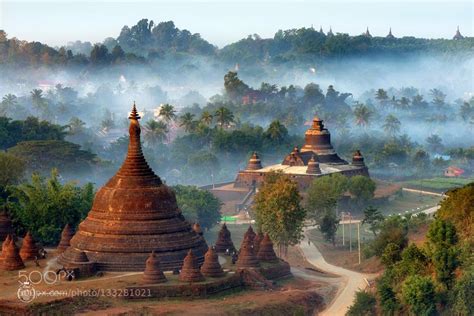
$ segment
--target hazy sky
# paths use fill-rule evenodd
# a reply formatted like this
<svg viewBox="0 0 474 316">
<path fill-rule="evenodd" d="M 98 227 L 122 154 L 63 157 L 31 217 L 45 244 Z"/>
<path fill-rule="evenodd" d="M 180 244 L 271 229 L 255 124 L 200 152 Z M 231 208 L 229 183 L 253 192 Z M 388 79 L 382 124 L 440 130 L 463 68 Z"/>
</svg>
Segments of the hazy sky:
<svg viewBox="0 0 474 316">
<path fill-rule="evenodd" d="M 109 36 L 117 37 L 123 25 L 133 26 L 140 18 L 148 18 L 156 22 L 173 20 L 178 28 L 187 29 L 194 33 L 200 33 L 203 38 L 220 47 L 255 33 L 263 37 L 272 37 L 278 29 L 284 29 L 315 26 L 318 30 L 321 25 L 326 32 L 332 26 L 333 31 L 359 35 L 368 26 L 372 35 L 387 35 L 390 25 L 395 36 L 413 36 L 431 38 L 452 38 L 458 24 L 464 36 L 474 36 L 474 1 L 429 1 L 425 0 L 413 1 L 408 0 L 388 1 L 375 0 L 355 1 L 334 0 L 330 1 L 287 1 L 251 0 L 237 1 L 221 0 L 201 1 L 197 0 L 153 1 L 72 1 L 68 0 L 56 1 L 12 1 L 0 0 L 0 29 L 4 29 L 10 37 L 16 37 L 20 39 L 41 41 L 53 45 L 61 45 L 74 40 L 98 42 Z"/>
</svg>

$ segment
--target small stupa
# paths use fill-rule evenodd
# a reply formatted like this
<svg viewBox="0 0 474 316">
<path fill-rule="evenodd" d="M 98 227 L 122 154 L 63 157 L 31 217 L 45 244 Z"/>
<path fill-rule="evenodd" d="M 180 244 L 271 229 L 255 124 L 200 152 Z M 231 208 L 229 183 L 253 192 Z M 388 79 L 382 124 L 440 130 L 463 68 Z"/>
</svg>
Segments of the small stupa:
<svg viewBox="0 0 474 316">
<path fill-rule="evenodd" d="M 265 234 L 265 236 L 261 242 L 260 244 L 260 248 L 257 256 L 258 260 L 260 260 L 266 262 L 276 262 L 279 260 L 274 251 L 273 247 L 273 243 L 270 238 L 268 234 Z"/>
<path fill-rule="evenodd" d="M 11 221 L 8 215 L 7 208 L 5 204 L 0 211 L 0 242 L 4 241 L 8 235 L 14 235 L 14 229 Z"/>
<path fill-rule="evenodd" d="M 56 251 L 58 255 L 59 254 L 65 251 L 70 245 L 70 241 L 74 235 L 74 231 L 70 225 L 68 224 L 66 224 L 61 234 L 61 238 L 58 246 Z"/>
<path fill-rule="evenodd" d="M 202 274 L 206 277 L 220 277 L 224 275 L 224 272 L 218 260 L 218 256 L 217 254 L 212 247 L 210 247 L 205 255 L 205 259 L 203 264 L 200 269 Z"/>
<path fill-rule="evenodd" d="M 262 166 L 260 158 L 256 151 L 254 152 L 249 160 L 249 161 L 246 167 L 246 170 L 257 170 L 262 169 Z"/>
<path fill-rule="evenodd" d="M 8 234 L 5 239 L 2 243 L 2 257 L 5 250 L 12 239 L 13 239 L 11 235 L 9 234 Z"/>
<path fill-rule="evenodd" d="M 256 234 L 253 229 L 251 225 L 250 225 L 248 229 L 244 235 L 244 239 L 249 239 L 251 243 L 252 246 L 254 246 L 254 240 L 256 236 Z"/>
<path fill-rule="evenodd" d="M 388 35 L 385 37 L 388 39 L 395 39 L 395 36 L 392 34 L 391 27 L 390 27 Z"/>
<path fill-rule="evenodd" d="M 20 251 L 20 257 L 21 257 L 23 261 L 29 260 L 33 260 L 37 258 L 38 258 L 38 249 L 34 240 L 29 230 L 24 238 Z"/>
<path fill-rule="evenodd" d="M 356 150 L 353 155 L 352 161 L 352 165 L 359 166 L 365 166 L 364 159 L 362 155 L 360 150 Z"/>
<path fill-rule="evenodd" d="M 166 282 L 167 280 L 163 272 L 160 267 L 160 262 L 154 251 L 150 254 L 150 255 L 146 261 L 146 265 L 143 277 L 142 279 L 143 283 L 147 284 L 151 284 L 162 283 Z"/>
<path fill-rule="evenodd" d="M 314 155 L 313 154 L 308 162 L 308 166 L 306 172 L 308 174 L 321 174 L 321 170 L 319 164 L 320 163 L 316 160 Z"/>
<path fill-rule="evenodd" d="M 260 230 L 256 235 L 254 239 L 254 244 L 253 242 L 254 249 L 254 253 L 257 254 L 259 250 L 262 239 L 263 241 L 264 235 Z"/>
<path fill-rule="evenodd" d="M 2 254 L 1 268 L 4 270 L 10 271 L 17 270 L 25 268 L 25 266 L 21 257 L 20 256 L 18 248 L 12 237 L 2 252 L 3 256 Z"/>
<path fill-rule="evenodd" d="M 226 253 L 227 250 L 231 253 L 235 251 L 235 247 L 232 241 L 231 237 L 231 233 L 228 229 L 225 223 L 222 226 L 221 230 L 219 231 L 218 238 L 215 244 L 215 251 L 218 253 Z"/>
<path fill-rule="evenodd" d="M 184 259 L 183 265 L 179 276 L 179 280 L 185 282 L 199 282 L 204 280 L 204 276 L 202 274 L 199 267 L 199 264 L 195 255 L 194 255 L 192 250 L 189 250 L 187 255 Z"/>
<path fill-rule="evenodd" d="M 252 245 L 253 241 L 249 238 L 244 238 L 244 239 L 241 246 L 239 256 L 238 254 L 237 267 L 239 269 L 250 269 L 259 268 L 260 266 L 259 262 L 254 252 L 253 246 Z"/>
</svg>

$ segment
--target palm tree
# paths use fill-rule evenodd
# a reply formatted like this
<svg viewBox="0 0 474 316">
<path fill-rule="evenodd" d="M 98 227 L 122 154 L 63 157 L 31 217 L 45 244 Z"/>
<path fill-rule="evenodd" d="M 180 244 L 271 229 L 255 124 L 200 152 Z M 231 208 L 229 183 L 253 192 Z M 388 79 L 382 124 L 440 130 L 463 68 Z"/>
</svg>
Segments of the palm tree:
<svg viewBox="0 0 474 316">
<path fill-rule="evenodd" d="M 12 109 L 14 107 L 18 104 L 16 96 L 12 94 L 8 94 L 4 96 L 1 103 L 0 111 L 0 115 L 2 116 L 6 116 Z"/>
<path fill-rule="evenodd" d="M 367 126 L 370 124 L 370 120 L 373 114 L 373 113 L 366 105 L 362 104 L 360 104 L 354 109 L 354 113 L 356 121 L 356 124 L 360 126 Z"/>
<path fill-rule="evenodd" d="M 400 108 L 406 110 L 404 109 L 408 109 L 410 104 L 410 100 L 406 97 L 403 97 L 399 100 Z"/>
<path fill-rule="evenodd" d="M 176 119 L 176 112 L 173 106 L 173 105 L 168 104 L 164 104 L 161 108 L 159 114 L 165 121 L 168 124 L 172 121 Z"/>
<path fill-rule="evenodd" d="M 460 112 L 459 114 L 461 118 L 464 122 L 467 122 L 473 119 L 474 119 L 474 99 L 471 100 L 473 101 L 467 102 L 463 102 L 463 103 L 460 108 Z M 472 106 L 471 104 L 470 102 L 472 102 Z"/>
<path fill-rule="evenodd" d="M 144 130 L 145 130 L 144 140 L 151 146 L 155 146 L 158 144 L 163 142 L 166 138 L 166 136 L 168 132 L 168 127 L 165 122 L 160 121 L 150 120 L 145 124 Z"/>
<path fill-rule="evenodd" d="M 400 130 L 401 122 L 397 119 L 399 118 L 395 117 L 392 113 L 385 118 L 385 122 L 383 126 L 384 131 L 389 135 L 392 136 L 394 136 L 400 132 Z"/>
<path fill-rule="evenodd" d="M 234 116 L 233 114 L 228 108 L 224 107 L 219 107 L 215 112 L 214 116 L 215 116 L 218 123 L 221 128 L 222 128 L 226 125 L 230 124 L 231 123 L 234 121 Z"/>
<path fill-rule="evenodd" d="M 269 126 L 266 132 L 265 131 L 265 135 L 273 141 L 277 143 L 281 143 L 288 135 L 288 131 L 285 126 L 281 124 L 279 120 L 274 120 Z"/>
<path fill-rule="evenodd" d="M 388 100 L 388 96 L 387 92 L 383 89 L 378 89 L 375 96 L 378 101 L 379 101 L 381 105 L 385 105 L 386 101 Z"/>
<path fill-rule="evenodd" d="M 429 150 L 431 150 L 433 152 L 438 152 L 442 150 L 444 146 L 443 146 L 441 137 L 436 134 L 433 134 L 426 139 L 426 141 L 428 144 Z"/>
<path fill-rule="evenodd" d="M 189 132 L 193 130 L 196 122 L 194 120 L 195 115 L 188 112 L 186 113 L 180 117 L 180 127 L 184 127 L 185 132 Z"/>
<path fill-rule="evenodd" d="M 69 133 L 72 135 L 74 135 L 82 132 L 86 123 L 77 117 L 72 117 L 70 120 L 68 125 L 69 129 Z"/>
<path fill-rule="evenodd" d="M 42 95 L 43 91 L 40 89 L 33 89 L 30 93 L 31 95 L 33 106 L 37 111 L 39 115 L 40 112 L 45 110 L 46 104 L 43 94 Z"/>
<path fill-rule="evenodd" d="M 443 107 L 445 103 L 446 94 L 444 94 L 441 90 L 437 89 L 431 89 L 430 92 L 431 97 L 432 95 L 433 100 L 433 104 L 439 107 Z"/>
<path fill-rule="evenodd" d="M 211 123 L 212 125 L 213 118 L 212 114 L 207 111 L 205 111 L 201 114 L 201 118 L 200 121 L 206 125 L 209 126 Z"/>
</svg>

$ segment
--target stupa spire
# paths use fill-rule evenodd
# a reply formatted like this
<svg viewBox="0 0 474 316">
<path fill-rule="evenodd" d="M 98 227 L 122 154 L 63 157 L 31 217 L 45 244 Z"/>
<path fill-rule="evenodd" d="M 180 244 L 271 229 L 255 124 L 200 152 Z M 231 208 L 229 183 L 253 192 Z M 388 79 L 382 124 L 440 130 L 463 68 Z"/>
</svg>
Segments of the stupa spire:
<svg viewBox="0 0 474 316">
<path fill-rule="evenodd" d="M 457 26 L 457 30 L 454 37 L 452 38 L 455 40 L 463 39 L 465 37 L 460 33 L 459 26 Z"/>
</svg>

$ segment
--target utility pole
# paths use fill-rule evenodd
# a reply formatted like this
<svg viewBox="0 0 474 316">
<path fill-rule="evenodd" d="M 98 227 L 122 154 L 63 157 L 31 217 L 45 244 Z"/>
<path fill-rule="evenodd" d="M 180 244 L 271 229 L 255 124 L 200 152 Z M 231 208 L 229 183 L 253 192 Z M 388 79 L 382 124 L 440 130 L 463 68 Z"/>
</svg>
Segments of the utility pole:
<svg viewBox="0 0 474 316">
<path fill-rule="evenodd" d="M 352 230 L 351 226 L 352 220 L 351 222 L 352 217 L 350 212 L 348 212 L 349 218 L 349 244 L 350 252 L 352 252 Z"/>
<path fill-rule="evenodd" d="M 361 263 L 361 255 L 360 238 L 360 222 L 358 222 L 357 225 L 358 242 L 358 252 L 359 266 Z"/>
<path fill-rule="evenodd" d="M 342 245 L 345 246 L 345 233 L 344 218 L 345 213 L 343 212 L 341 212 L 342 222 L 342 234 L 343 240 Z"/>
</svg>

